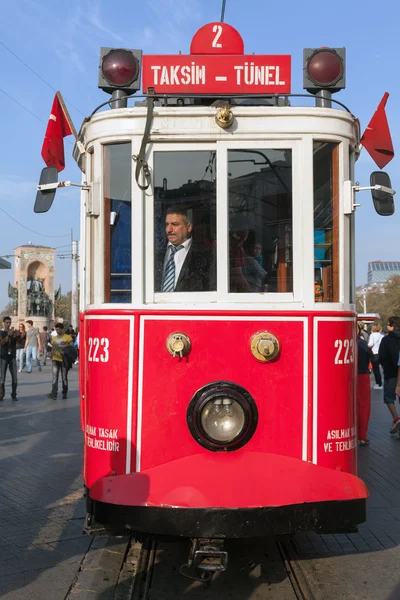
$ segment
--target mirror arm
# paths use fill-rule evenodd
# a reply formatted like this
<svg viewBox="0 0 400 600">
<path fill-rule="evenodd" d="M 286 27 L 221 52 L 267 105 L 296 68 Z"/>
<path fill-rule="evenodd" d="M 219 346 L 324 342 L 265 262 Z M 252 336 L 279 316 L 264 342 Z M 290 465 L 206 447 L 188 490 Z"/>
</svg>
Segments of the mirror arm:
<svg viewBox="0 0 400 600">
<path fill-rule="evenodd" d="M 79 184 L 73 183 L 69 181 L 66 181 L 62 182 L 39 185 L 37 186 L 37 190 L 43 192 L 57 189 L 57 188 L 73 186 L 82 188 L 84 190 L 90 190 L 91 186 L 85 182 L 83 184 Z"/>
<path fill-rule="evenodd" d="M 374 186 L 375 190 L 381 191 L 389 194 L 393 196 L 397 193 L 396 192 L 394 189 L 381 185 L 377 184 Z"/>
<path fill-rule="evenodd" d="M 357 185 L 353 186 L 354 193 L 355 192 L 367 190 L 372 190 L 381 191 L 392 195 L 393 197 L 396 193 L 395 189 L 390 188 L 377 184 L 373 186 L 359 186 Z"/>
<path fill-rule="evenodd" d="M 352 214 L 357 207 L 361 206 L 360 204 L 356 203 L 355 199 L 356 197 L 356 193 L 362 191 L 379 191 L 390 194 L 394 196 L 396 192 L 391 188 L 378 184 L 373 185 L 375 186 L 360 186 L 357 181 L 353 186 L 351 181 L 344 181 L 344 214 Z"/>
</svg>

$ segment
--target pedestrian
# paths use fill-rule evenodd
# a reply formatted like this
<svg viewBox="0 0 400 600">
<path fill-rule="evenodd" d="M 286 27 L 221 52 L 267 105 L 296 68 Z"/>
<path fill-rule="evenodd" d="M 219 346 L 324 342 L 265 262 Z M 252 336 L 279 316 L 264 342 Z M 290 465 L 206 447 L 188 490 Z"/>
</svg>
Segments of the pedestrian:
<svg viewBox="0 0 400 600">
<path fill-rule="evenodd" d="M 5 393 L 5 383 L 7 368 L 9 369 L 11 376 L 11 384 L 12 390 L 11 397 L 13 401 L 17 401 L 17 375 L 16 352 L 16 343 L 20 333 L 13 328 L 11 328 L 11 319 L 8 315 L 3 318 L 3 327 L 0 331 L 0 401 L 3 401 Z"/>
<path fill-rule="evenodd" d="M 77 351 L 77 358 L 74 364 L 79 364 L 79 330 L 76 335 L 75 342 L 74 340 L 74 345 Z"/>
<path fill-rule="evenodd" d="M 66 334 L 70 335 L 72 337 L 73 341 L 75 341 L 76 335 L 76 333 L 72 325 L 73 324 L 70 324 L 67 329 L 66 332 Z"/>
<path fill-rule="evenodd" d="M 369 338 L 368 345 L 371 350 L 373 355 L 371 360 L 375 381 L 374 389 L 382 389 L 382 380 L 379 363 L 379 347 L 381 342 L 383 338 L 382 328 L 379 323 L 373 323 L 371 330 L 372 332 Z"/>
<path fill-rule="evenodd" d="M 398 363 L 397 374 L 397 380 L 395 393 L 396 395 L 400 400 L 400 351 L 399 353 Z M 400 434 L 399 432 L 399 436 L 400 438 Z"/>
<path fill-rule="evenodd" d="M 26 336 L 26 329 L 24 324 L 20 322 L 18 329 L 20 334 L 16 342 L 16 359 L 19 373 L 23 372 L 24 366 L 24 360 Z"/>
<path fill-rule="evenodd" d="M 38 371 L 41 372 L 41 365 L 38 356 L 41 351 L 41 342 L 39 333 L 39 329 L 33 327 L 33 320 L 26 320 L 26 330 L 27 328 L 25 347 L 27 372 L 29 375 L 32 371 L 32 359 L 36 361 L 38 367 Z"/>
<path fill-rule="evenodd" d="M 387 406 L 392 416 L 393 420 L 389 433 L 394 434 L 400 430 L 400 421 L 395 404 L 396 396 L 396 390 L 398 362 L 400 349 L 400 317 L 393 316 L 388 319 L 387 326 L 388 334 L 382 338 L 379 348 L 379 361 L 382 366 L 384 374 L 384 386 L 383 390 L 384 402 Z"/>
<path fill-rule="evenodd" d="M 369 365 L 371 358 L 372 351 L 368 346 L 362 333 L 362 325 L 358 324 L 358 359 L 357 382 L 357 390 L 356 394 L 357 404 L 357 428 L 358 438 L 360 446 L 366 446 L 370 443 L 367 437 L 368 425 L 370 416 L 371 408 L 370 374 Z"/>
<path fill-rule="evenodd" d="M 43 366 L 46 366 L 47 356 L 47 348 L 49 340 L 49 335 L 47 326 L 43 326 L 43 331 L 39 334 L 40 338 L 43 360 Z"/>
<path fill-rule="evenodd" d="M 360 323 L 362 327 L 361 335 L 362 335 L 364 339 L 367 343 L 368 344 L 370 336 L 366 328 L 366 326 L 364 323 L 360 322 Z"/>
<path fill-rule="evenodd" d="M 62 399 L 67 399 L 68 387 L 68 366 L 64 361 L 64 349 L 68 346 L 73 346 L 73 342 L 72 337 L 64 332 L 64 327 L 63 323 L 56 323 L 55 325 L 56 335 L 51 337 L 52 349 L 52 388 L 51 393 L 48 394 L 48 397 L 54 400 L 57 400 L 59 375 L 61 370 L 62 384 Z"/>
</svg>

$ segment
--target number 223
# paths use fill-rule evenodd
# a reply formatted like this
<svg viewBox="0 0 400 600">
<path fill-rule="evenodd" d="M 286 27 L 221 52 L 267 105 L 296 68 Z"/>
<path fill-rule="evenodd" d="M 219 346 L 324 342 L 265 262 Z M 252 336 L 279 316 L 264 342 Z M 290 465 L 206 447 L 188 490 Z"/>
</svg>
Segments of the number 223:
<svg viewBox="0 0 400 600">
<path fill-rule="evenodd" d="M 108 362 L 109 358 L 109 338 L 93 338 L 89 337 L 88 342 L 89 347 L 88 358 L 88 362 Z"/>
<path fill-rule="evenodd" d="M 348 339 L 342 340 L 338 339 L 334 341 L 334 345 L 337 350 L 334 363 L 337 364 L 349 364 L 354 362 L 354 339 Z"/>
</svg>

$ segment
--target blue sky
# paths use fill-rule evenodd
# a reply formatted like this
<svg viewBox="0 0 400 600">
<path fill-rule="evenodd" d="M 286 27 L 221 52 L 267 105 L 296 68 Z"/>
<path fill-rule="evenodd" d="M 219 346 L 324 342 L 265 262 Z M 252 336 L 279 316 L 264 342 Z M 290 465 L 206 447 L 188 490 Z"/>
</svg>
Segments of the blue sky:
<svg viewBox="0 0 400 600">
<path fill-rule="evenodd" d="M 30 242 L 58 248 L 57 253 L 67 253 L 71 230 L 79 234 L 79 191 L 71 188 L 59 191 L 51 211 L 43 216 L 32 213 L 39 173 L 44 165 L 40 152 L 55 89 L 61 91 L 77 130 L 85 116 L 109 97 L 96 87 L 100 46 L 140 48 L 146 53 L 188 53 L 191 39 L 196 30 L 206 23 L 219 20 L 222 0 L 115 0 L 111 3 L 104 0 L 22 0 L 12 3 L 1 0 L 0 57 L 1 61 L 0 112 L 2 139 L 0 149 L 0 207 L 32 232 L 17 224 L 1 211 L 0 256 L 12 253 L 15 247 Z M 302 93 L 302 51 L 304 47 L 345 46 L 347 50 L 347 89 L 335 96 L 358 117 L 364 131 L 385 90 L 391 94 L 386 108 L 395 148 L 399 147 L 400 131 L 398 58 L 400 54 L 400 38 L 398 31 L 400 9 L 396 0 L 387 0 L 377 5 L 375 0 L 337 0 L 331 5 L 315 0 L 287 0 L 278 4 L 259 0 L 226 0 L 225 21 L 238 29 L 244 40 L 246 53 L 292 54 L 292 92 Z M 398 235 L 400 208 L 392 218 L 379 217 L 374 211 L 369 193 L 358 194 L 357 227 L 356 253 L 357 285 L 366 282 L 367 263 L 372 260 L 399 260 Z M 65 139 L 66 167 L 59 178 L 80 182 L 80 173 L 71 156 L 72 137 Z M 71 289 L 71 262 L 58 257 L 56 265 L 56 284 L 61 283 L 64 292 Z M 358 162 L 356 176 L 362 185 L 368 185 L 370 172 L 377 168 L 364 149 Z M 7 281 L 13 281 L 13 272 L 0 270 L 0 310 L 7 302 Z M 399 189 L 398 160 L 396 156 L 386 169 L 391 174 L 393 187 Z M 9 49 L 39 75 L 41 79 L 19 61 Z"/>
</svg>

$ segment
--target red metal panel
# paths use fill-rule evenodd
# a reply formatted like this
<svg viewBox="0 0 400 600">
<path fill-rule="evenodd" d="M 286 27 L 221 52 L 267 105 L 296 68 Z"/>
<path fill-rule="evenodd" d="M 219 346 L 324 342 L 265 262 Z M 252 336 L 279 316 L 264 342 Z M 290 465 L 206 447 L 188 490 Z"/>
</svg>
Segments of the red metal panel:
<svg viewBox="0 0 400 600">
<path fill-rule="evenodd" d="M 199 446 L 192 437 L 186 423 L 186 411 L 191 398 L 199 388 L 214 381 L 227 380 L 242 386 L 252 395 L 258 407 L 259 419 L 257 430 L 250 442 L 234 453 L 238 455 L 251 451 L 268 452 L 302 459 L 304 361 L 304 322 L 286 318 L 277 321 L 272 317 L 265 320 L 233 320 L 228 316 L 219 320 L 212 320 L 212 316 L 199 321 L 193 316 L 186 319 L 171 320 L 146 318 L 144 328 L 143 381 L 143 396 L 137 400 L 142 403 L 141 449 L 141 470 L 197 453 L 211 453 Z M 279 357 L 272 363 L 260 363 L 251 354 L 250 341 L 253 334 L 266 330 L 276 335 L 282 345 Z M 168 335 L 179 330 L 191 337 L 192 349 L 188 357 L 181 360 L 172 357 L 166 350 L 165 343 Z"/>
<path fill-rule="evenodd" d="M 155 89 L 156 93 L 193 94 L 212 94 L 216 93 L 227 94 L 283 94 L 290 93 L 291 81 L 291 55 L 157 55 L 144 55 L 142 61 L 143 90 L 146 94 L 150 87 Z"/>
<path fill-rule="evenodd" d="M 130 338 L 130 320 L 115 317 L 85 319 L 85 366 L 87 377 L 85 396 L 86 415 L 85 426 L 85 483 L 89 488 L 101 477 L 111 474 L 122 474 L 126 472 L 126 457 L 128 406 L 128 400 L 130 396 L 129 383 L 129 349 L 133 342 Z"/>
<path fill-rule="evenodd" d="M 314 448 L 314 457 L 320 465 L 349 472 L 355 473 L 357 469 L 356 457 L 357 449 L 357 439 L 355 415 L 355 380 L 356 368 L 355 319 L 340 320 L 331 318 L 327 320 L 320 320 L 316 319 L 315 324 L 317 328 L 317 345 L 314 349 L 318 361 L 316 387 L 314 401 L 314 408 L 317 412 L 316 427 L 316 448 Z"/>
<path fill-rule="evenodd" d="M 130 471 L 134 471 L 136 455 L 136 416 L 139 408 L 143 408 L 141 448 L 141 472 L 160 473 L 160 477 L 177 477 L 178 471 L 155 471 L 159 465 L 186 459 L 191 456 L 214 457 L 223 471 L 229 463 L 247 455 L 250 461 L 265 453 L 263 460 L 258 462 L 259 472 L 268 473 L 272 464 L 267 456 L 295 457 L 298 471 L 293 477 L 303 477 L 301 456 L 306 446 L 308 459 L 313 455 L 320 465 L 350 473 L 356 473 L 356 451 L 352 429 L 355 425 L 354 392 L 355 364 L 352 360 L 350 339 L 354 339 L 354 314 L 334 312 L 306 313 L 296 312 L 258 313 L 238 312 L 233 315 L 224 311 L 202 312 L 183 311 L 179 316 L 173 311 L 149 311 L 96 309 L 87 312 L 81 334 L 80 369 L 84 395 L 84 424 L 93 427 L 85 435 L 103 443 L 85 445 L 85 482 L 90 486 L 109 474 L 123 475 L 126 471 L 126 426 L 128 421 L 129 373 L 131 374 L 132 400 L 130 405 L 132 413 Z M 191 436 L 186 425 L 186 408 L 193 394 L 203 385 L 219 379 L 230 380 L 246 388 L 258 403 L 259 423 L 256 434 L 246 446 L 230 454 L 212 453 L 198 445 Z M 252 334 L 265 329 L 276 335 L 281 342 L 282 350 L 278 360 L 270 364 L 261 364 L 251 356 L 249 342 Z M 180 330 L 191 336 L 193 347 L 187 361 L 172 358 L 165 348 L 165 341 L 169 333 Z M 304 327 L 308 328 L 308 364 L 309 370 L 308 437 L 303 439 Z M 93 338 L 99 339 L 98 358 L 102 339 L 108 337 L 109 361 L 94 361 Z M 139 319 L 145 318 L 142 362 L 142 372 L 138 364 L 139 348 Z M 118 440 L 98 436 L 100 429 L 118 429 Z M 118 450 L 104 450 L 104 441 L 119 442 Z M 284 481 L 287 463 L 280 463 L 279 480 Z M 135 336 L 129 336 L 130 321 L 135 316 Z M 137 398 L 138 380 L 142 373 L 143 393 Z M 318 324 L 318 334 L 313 338 L 313 322 Z M 132 344 L 134 360 L 128 360 Z M 241 472 L 238 480 L 245 481 Z M 245 320 L 233 320 L 240 316 Z"/>
</svg>

